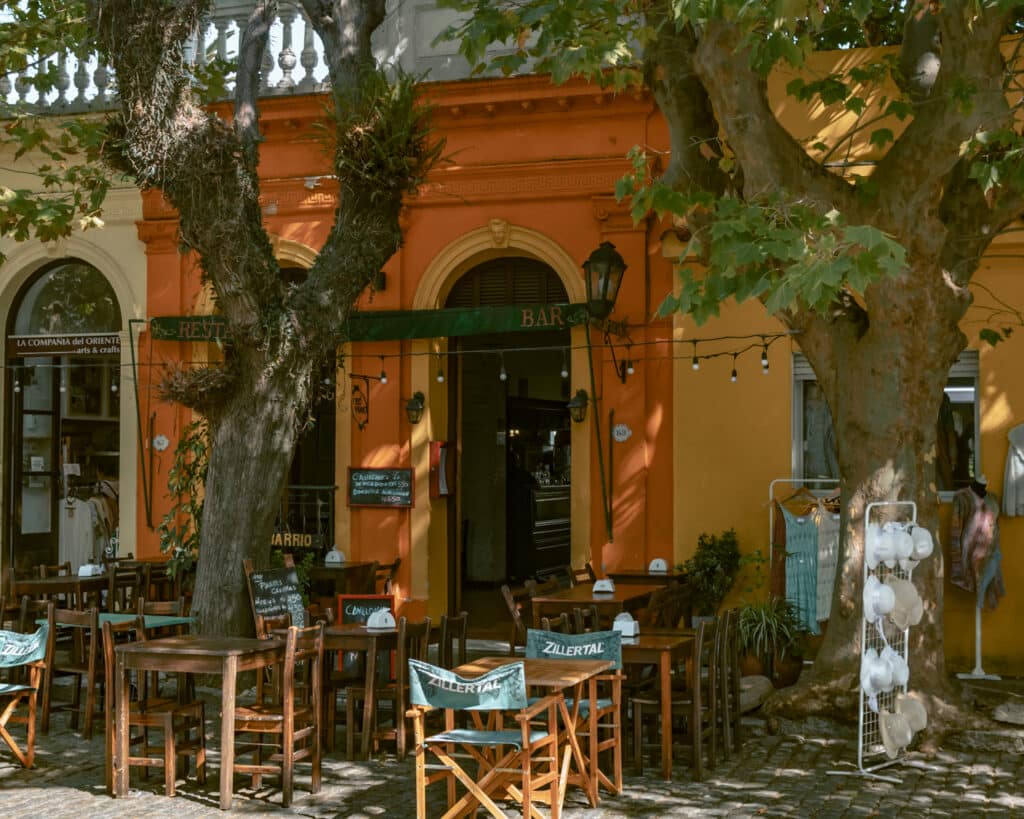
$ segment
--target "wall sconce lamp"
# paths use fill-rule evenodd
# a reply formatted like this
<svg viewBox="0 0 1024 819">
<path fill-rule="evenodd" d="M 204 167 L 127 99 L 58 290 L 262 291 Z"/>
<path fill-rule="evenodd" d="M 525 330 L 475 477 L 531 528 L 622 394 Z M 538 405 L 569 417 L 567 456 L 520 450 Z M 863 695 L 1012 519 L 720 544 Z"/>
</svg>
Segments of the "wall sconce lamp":
<svg viewBox="0 0 1024 819">
<path fill-rule="evenodd" d="M 614 306 L 626 266 L 625 261 L 610 241 L 603 241 L 590 255 L 582 266 L 585 272 L 585 281 L 589 313 L 594 317 L 604 319 L 610 314 Z"/>
<path fill-rule="evenodd" d="M 417 391 L 413 395 L 407 402 L 405 407 L 409 423 L 412 425 L 418 424 L 422 419 L 425 407 L 425 396 L 421 391 Z"/>
<path fill-rule="evenodd" d="M 567 404 L 568 411 L 573 422 L 577 423 L 581 423 L 585 420 L 589 398 L 585 389 L 579 389 Z"/>
</svg>

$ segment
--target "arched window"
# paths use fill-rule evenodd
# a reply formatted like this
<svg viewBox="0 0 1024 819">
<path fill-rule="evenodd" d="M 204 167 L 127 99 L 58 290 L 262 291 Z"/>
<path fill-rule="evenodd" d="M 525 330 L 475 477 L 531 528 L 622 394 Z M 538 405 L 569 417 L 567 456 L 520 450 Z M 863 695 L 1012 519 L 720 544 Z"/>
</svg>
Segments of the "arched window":
<svg viewBox="0 0 1024 819">
<path fill-rule="evenodd" d="M 68 261 L 52 267 L 33 280 L 22 293 L 11 333 L 15 335 L 56 335 L 118 332 L 122 329 L 120 308 L 112 286 L 100 271 L 85 263 L 77 261 Z"/>
</svg>

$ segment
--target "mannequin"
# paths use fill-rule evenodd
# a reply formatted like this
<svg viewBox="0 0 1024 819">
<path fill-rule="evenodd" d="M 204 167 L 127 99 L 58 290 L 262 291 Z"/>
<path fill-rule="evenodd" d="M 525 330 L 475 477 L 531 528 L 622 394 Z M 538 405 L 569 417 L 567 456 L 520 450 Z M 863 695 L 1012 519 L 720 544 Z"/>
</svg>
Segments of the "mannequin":
<svg viewBox="0 0 1024 819">
<path fill-rule="evenodd" d="M 976 594 L 975 641 L 976 666 L 971 673 L 957 675 L 962 678 L 985 679 L 999 679 L 984 672 L 981 661 L 981 621 L 983 608 L 994 609 L 1005 592 L 1001 571 L 1001 554 L 999 544 L 999 500 L 987 490 L 987 478 L 979 474 L 967 488 L 959 490 L 954 496 L 950 530 L 950 578 L 953 585 Z"/>
</svg>

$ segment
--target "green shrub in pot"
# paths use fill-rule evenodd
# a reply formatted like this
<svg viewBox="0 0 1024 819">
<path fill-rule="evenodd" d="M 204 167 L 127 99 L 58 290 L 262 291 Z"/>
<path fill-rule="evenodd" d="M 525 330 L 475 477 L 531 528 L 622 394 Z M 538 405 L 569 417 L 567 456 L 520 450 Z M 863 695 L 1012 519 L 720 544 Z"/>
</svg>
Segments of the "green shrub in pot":
<svg viewBox="0 0 1024 819">
<path fill-rule="evenodd" d="M 772 597 L 766 600 L 747 604 L 740 609 L 739 620 L 739 636 L 741 653 L 746 653 L 758 659 L 768 671 L 768 676 L 774 678 L 775 667 L 787 658 L 802 657 L 805 633 L 800 624 L 795 608 L 783 598 Z"/>
<path fill-rule="evenodd" d="M 686 581 L 691 591 L 694 611 L 699 615 L 715 615 L 720 605 L 734 584 L 741 565 L 740 551 L 735 530 L 730 529 L 718 535 L 703 533 L 699 536 L 695 554 L 681 566 L 686 573 Z"/>
</svg>

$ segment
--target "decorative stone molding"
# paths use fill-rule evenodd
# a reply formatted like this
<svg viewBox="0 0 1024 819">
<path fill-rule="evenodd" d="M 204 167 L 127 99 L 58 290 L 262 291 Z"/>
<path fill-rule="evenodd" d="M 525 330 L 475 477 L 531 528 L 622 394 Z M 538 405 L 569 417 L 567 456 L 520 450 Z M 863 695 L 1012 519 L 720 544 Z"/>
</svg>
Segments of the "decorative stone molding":
<svg viewBox="0 0 1024 819">
<path fill-rule="evenodd" d="M 628 232 L 641 231 L 645 229 L 644 221 L 634 225 L 631 209 L 627 202 L 617 202 L 614 196 L 604 195 L 590 196 L 593 218 L 601 224 L 601 233 Z"/>
<path fill-rule="evenodd" d="M 498 218 L 489 220 L 488 225 L 490 229 L 493 241 L 494 248 L 504 248 L 508 247 L 509 241 L 509 224 L 507 220 Z"/>
<path fill-rule="evenodd" d="M 146 251 L 147 255 L 178 253 L 178 220 L 162 220 L 156 221 L 150 220 L 137 222 L 137 230 L 139 239 L 146 245 Z"/>
</svg>

